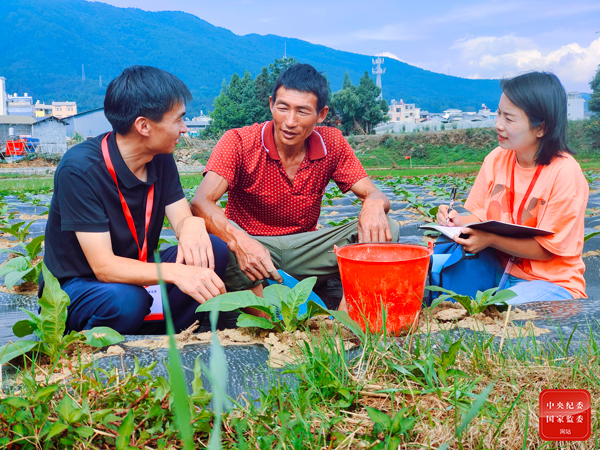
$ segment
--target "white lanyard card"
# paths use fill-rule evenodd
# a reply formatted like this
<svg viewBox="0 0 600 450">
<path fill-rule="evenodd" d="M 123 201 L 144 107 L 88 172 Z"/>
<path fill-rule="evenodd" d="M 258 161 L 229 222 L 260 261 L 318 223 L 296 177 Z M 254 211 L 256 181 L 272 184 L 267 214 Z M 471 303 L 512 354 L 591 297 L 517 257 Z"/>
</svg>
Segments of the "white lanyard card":
<svg viewBox="0 0 600 450">
<path fill-rule="evenodd" d="M 152 285 L 150 286 L 145 286 L 145 288 L 152 297 L 153 301 L 151 306 L 150 313 L 145 317 L 144 321 L 153 321 L 164 320 L 164 316 L 161 291 L 160 285 Z"/>
</svg>

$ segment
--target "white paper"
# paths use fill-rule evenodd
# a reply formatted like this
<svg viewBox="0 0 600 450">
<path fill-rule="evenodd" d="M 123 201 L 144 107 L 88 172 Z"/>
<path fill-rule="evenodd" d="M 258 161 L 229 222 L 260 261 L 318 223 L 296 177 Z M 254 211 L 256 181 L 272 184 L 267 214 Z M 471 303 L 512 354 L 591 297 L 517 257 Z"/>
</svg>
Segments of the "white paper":
<svg viewBox="0 0 600 450">
<path fill-rule="evenodd" d="M 151 306 L 150 313 L 145 319 L 146 321 L 155 320 L 163 320 L 164 316 L 162 300 L 161 291 L 160 285 L 152 285 L 150 286 L 145 286 L 145 288 L 152 297 L 153 301 Z"/>
</svg>

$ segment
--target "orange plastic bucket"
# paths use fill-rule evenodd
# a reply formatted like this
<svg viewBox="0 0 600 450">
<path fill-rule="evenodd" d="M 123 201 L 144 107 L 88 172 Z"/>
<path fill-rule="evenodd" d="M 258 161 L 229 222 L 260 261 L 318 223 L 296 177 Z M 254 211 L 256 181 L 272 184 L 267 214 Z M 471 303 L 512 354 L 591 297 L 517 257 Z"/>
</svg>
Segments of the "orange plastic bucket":
<svg viewBox="0 0 600 450">
<path fill-rule="evenodd" d="M 379 332 L 383 326 L 382 304 L 386 311 L 386 333 L 396 335 L 410 327 L 414 322 L 421 307 L 432 248 L 415 245 L 388 243 L 375 243 L 373 244 L 354 244 L 333 248 L 337 256 L 341 279 L 350 317 L 366 331 L 366 323 L 371 332 Z"/>
</svg>

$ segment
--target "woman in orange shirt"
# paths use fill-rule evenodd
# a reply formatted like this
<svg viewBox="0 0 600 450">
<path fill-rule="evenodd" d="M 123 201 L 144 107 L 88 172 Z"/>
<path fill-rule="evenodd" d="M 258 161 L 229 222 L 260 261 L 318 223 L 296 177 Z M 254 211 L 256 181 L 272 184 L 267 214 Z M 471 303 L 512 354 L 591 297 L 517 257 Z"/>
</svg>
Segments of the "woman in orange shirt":
<svg viewBox="0 0 600 450">
<path fill-rule="evenodd" d="M 487 220 L 496 220 L 555 231 L 551 236 L 523 238 L 506 237 L 465 227 L 461 231 L 467 238 L 454 238 L 467 252 L 476 253 L 488 248 L 495 248 L 498 258 L 499 279 L 505 270 L 509 278 L 500 288 L 511 288 L 518 296 L 507 302 L 513 304 L 535 301 L 580 298 L 585 297 L 584 263 L 581 256 L 584 238 L 584 216 L 589 194 L 589 187 L 579 165 L 572 156 L 575 152 L 566 144 L 567 126 L 567 96 L 557 77 L 549 73 L 532 72 L 501 81 L 502 94 L 495 123 L 499 146 L 486 157 L 464 207 L 471 215 L 460 215 L 454 210 L 448 212 L 448 205 L 439 206 L 437 222 L 442 225 L 459 226 Z"/>
</svg>

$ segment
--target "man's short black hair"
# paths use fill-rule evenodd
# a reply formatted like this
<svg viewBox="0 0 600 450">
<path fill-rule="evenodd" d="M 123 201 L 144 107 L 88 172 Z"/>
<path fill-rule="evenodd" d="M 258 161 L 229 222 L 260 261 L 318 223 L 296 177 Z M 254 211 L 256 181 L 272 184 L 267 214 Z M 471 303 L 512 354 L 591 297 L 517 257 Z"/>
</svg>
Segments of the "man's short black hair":
<svg viewBox="0 0 600 450">
<path fill-rule="evenodd" d="M 577 154 L 567 144 L 568 119 L 567 114 L 567 95 L 557 76 L 548 72 L 530 72 L 508 79 L 501 80 L 500 86 L 503 92 L 513 104 L 524 111 L 528 118 L 531 128 L 545 126 L 545 134 L 540 140 L 540 145 L 535 157 L 536 165 L 548 165 L 554 157 L 564 153 Z"/>
<path fill-rule="evenodd" d="M 174 106 L 180 103 L 186 104 L 192 100 L 192 96 L 186 85 L 174 75 L 156 67 L 135 65 L 125 69 L 122 74 L 110 82 L 107 89 L 104 102 L 104 112 L 107 119 L 111 124 L 114 131 L 122 135 L 127 134 L 138 117 L 145 117 L 155 122 L 160 122 L 163 118 L 164 114 L 171 110 Z"/>
<path fill-rule="evenodd" d="M 272 101 L 275 102 L 277 90 L 281 87 L 302 92 L 309 92 L 315 94 L 317 98 L 317 112 L 320 112 L 326 105 L 329 93 L 327 79 L 312 66 L 308 64 L 294 64 L 280 74 L 276 81 L 271 94 Z"/>
</svg>

